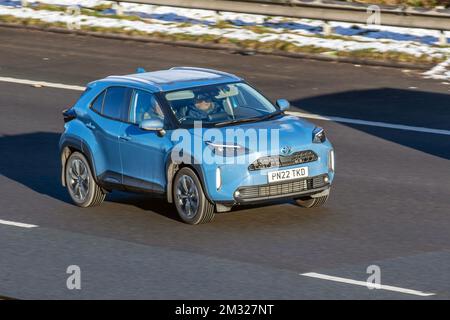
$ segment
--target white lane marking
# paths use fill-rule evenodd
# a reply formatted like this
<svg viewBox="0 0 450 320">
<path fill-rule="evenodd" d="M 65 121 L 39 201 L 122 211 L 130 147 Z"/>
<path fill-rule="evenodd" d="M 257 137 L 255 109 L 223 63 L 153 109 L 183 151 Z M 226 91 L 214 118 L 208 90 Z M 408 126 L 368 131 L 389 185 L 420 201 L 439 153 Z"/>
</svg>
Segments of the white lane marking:
<svg viewBox="0 0 450 320">
<path fill-rule="evenodd" d="M 371 121 L 330 116 L 325 116 L 314 114 L 305 113 L 301 112 L 289 111 L 289 114 L 305 118 L 320 120 L 331 121 L 345 123 L 356 124 L 370 126 L 387 128 L 419 132 L 425 133 L 429 133 L 443 135 L 450 135 L 450 130 L 437 129 L 422 127 L 410 126 L 408 125 L 394 124 L 382 122 Z"/>
<path fill-rule="evenodd" d="M 47 87 L 63 89 L 80 91 L 84 91 L 85 87 L 73 85 L 68 85 L 64 84 L 47 82 L 43 81 L 37 81 L 24 79 L 20 79 L 8 77 L 0 77 L 0 81 L 21 84 L 29 85 L 39 87 Z"/>
<path fill-rule="evenodd" d="M 38 227 L 37 225 L 27 224 L 18 222 L 3 220 L 0 219 L 0 224 L 6 225 L 19 227 L 26 228 L 33 228 Z"/>
<path fill-rule="evenodd" d="M 326 280 L 355 285 L 367 287 L 374 284 L 363 281 L 360 281 L 344 278 L 332 276 L 312 272 L 310 273 L 304 273 L 299 275 Z M 426 297 L 424 296 L 432 296 L 436 293 L 428 293 L 420 291 L 398 287 L 385 285 L 378 285 L 376 288 L 380 290 L 384 290 L 397 292 L 401 293 L 414 295 Z"/>
<path fill-rule="evenodd" d="M 381 122 L 363 120 L 339 117 L 331 116 L 323 116 L 315 114 L 306 113 L 293 111 L 289 111 L 288 114 L 305 118 L 312 119 L 354 124 L 395 129 L 435 134 L 444 135 L 450 135 L 450 130 L 437 129 L 396 124 Z M 8 77 L 0 77 L 0 81 L 36 86 L 40 86 L 80 91 L 84 91 L 85 87 L 73 85 L 69 85 L 42 81 L 38 81 Z"/>
</svg>

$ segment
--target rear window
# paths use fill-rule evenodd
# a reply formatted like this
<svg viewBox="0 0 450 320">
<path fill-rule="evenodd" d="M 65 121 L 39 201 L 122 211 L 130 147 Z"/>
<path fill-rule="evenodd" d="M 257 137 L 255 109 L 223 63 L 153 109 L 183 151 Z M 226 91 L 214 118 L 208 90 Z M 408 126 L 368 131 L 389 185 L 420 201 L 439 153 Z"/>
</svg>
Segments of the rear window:
<svg viewBox="0 0 450 320">
<path fill-rule="evenodd" d="M 106 90 L 106 94 L 104 98 L 102 114 L 108 117 L 119 120 L 124 121 L 128 121 L 128 113 L 132 89 L 125 87 L 111 87 Z"/>
</svg>

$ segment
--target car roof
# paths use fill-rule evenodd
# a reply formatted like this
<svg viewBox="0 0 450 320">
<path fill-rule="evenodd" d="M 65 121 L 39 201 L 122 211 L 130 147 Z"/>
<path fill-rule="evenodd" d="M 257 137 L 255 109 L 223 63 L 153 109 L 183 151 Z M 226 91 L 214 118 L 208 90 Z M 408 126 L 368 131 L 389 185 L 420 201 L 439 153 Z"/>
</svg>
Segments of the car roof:
<svg viewBox="0 0 450 320">
<path fill-rule="evenodd" d="M 134 84 L 152 91 L 169 91 L 187 88 L 191 87 L 242 81 L 242 79 L 232 74 L 211 69 L 191 67 L 175 67 L 170 69 L 150 72 L 145 72 L 121 76 L 110 76 L 101 80 L 112 82 L 115 84 L 121 83 L 122 84 Z"/>
</svg>

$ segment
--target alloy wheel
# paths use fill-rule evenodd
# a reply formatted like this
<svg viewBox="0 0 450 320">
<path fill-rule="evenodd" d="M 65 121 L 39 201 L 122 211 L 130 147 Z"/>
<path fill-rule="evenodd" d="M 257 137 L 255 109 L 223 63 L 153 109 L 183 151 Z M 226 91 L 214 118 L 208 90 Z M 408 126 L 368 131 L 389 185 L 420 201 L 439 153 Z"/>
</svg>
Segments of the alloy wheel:
<svg viewBox="0 0 450 320">
<path fill-rule="evenodd" d="M 195 183 L 191 177 L 187 175 L 182 175 L 178 181 L 176 189 L 176 195 L 179 206 L 181 212 L 185 217 L 190 218 L 194 217 L 197 213 L 199 206 L 199 196 L 197 187 Z"/>
<path fill-rule="evenodd" d="M 87 168 L 85 163 L 79 159 L 74 159 L 71 163 L 68 170 L 69 176 L 68 186 L 70 190 L 73 195 L 78 201 L 83 202 L 86 198 L 89 192 L 89 177 Z"/>
</svg>

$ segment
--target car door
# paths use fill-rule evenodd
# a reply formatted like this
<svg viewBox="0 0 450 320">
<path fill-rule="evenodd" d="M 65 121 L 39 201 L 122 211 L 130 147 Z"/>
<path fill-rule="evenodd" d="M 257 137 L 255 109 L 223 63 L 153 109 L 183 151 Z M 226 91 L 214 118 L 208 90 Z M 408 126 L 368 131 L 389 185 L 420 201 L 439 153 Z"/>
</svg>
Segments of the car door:
<svg viewBox="0 0 450 320">
<path fill-rule="evenodd" d="M 94 132 L 98 146 L 98 150 L 92 150 L 95 152 L 101 152 L 101 157 L 95 157 L 102 161 L 96 165 L 102 169 L 98 173 L 99 177 L 103 182 L 118 185 L 122 185 L 122 167 L 119 138 L 124 121 L 127 121 L 128 115 L 128 110 L 132 93 L 132 89 L 124 87 L 109 87 L 100 94 L 94 101 L 91 107 L 92 111 L 89 122 L 85 125 Z"/>
<path fill-rule="evenodd" d="M 172 144 L 169 134 L 162 135 L 154 131 L 147 131 L 140 128 L 139 125 L 143 120 L 158 118 L 164 122 L 165 116 L 156 98 L 152 93 L 142 90 L 135 89 L 133 93 L 130 106 L 128 124 L 124 124 L 120 141 L 121 157 L 122 155 L 123 178 L 124 184 L 131 190 L 137 189 L 137 191 L 148 191 L 164 193 L 166 185 L 166 159 Z"/>
</svg>

